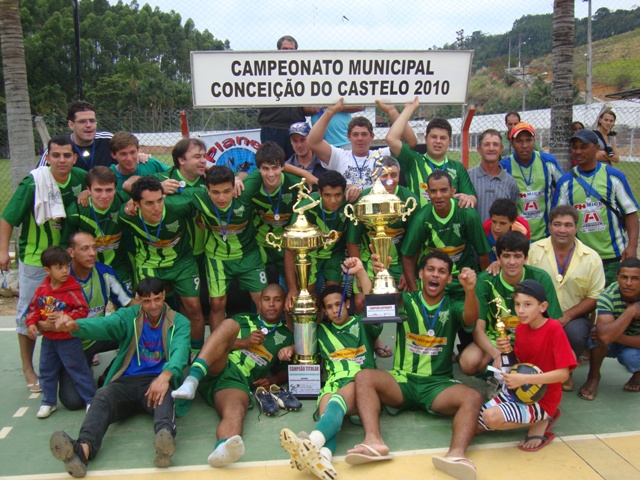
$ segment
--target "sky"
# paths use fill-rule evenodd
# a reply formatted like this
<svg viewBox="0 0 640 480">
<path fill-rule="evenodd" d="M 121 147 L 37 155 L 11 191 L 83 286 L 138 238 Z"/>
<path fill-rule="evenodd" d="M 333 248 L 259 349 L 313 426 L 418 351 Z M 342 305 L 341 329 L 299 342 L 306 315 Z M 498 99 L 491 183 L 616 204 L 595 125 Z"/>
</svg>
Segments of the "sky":
<svg viewBox="0 0 640 480">
<path fill-rule="evenodd" d="M 514 21 L 524 15 L 553 13 L 553 0 L 530 0 L 526 2 L 513 0 L 300 0 L 138 0 L 139 6 L 147 3 L 164 11 L 174 10 L 182 15 L 183 22 L 188 18 L 193 19 L 198 30 L 208 29 L 218 40 L 229 40 L 232 50 L 257 50 L 274 49 L 278 37 L 287 34 L 296 38 L 300 47 L 306 50 L 327 50 L 338 49 L 361 50 L 423 50 L 455 41 L 457 30 L 463 29 L 466 36 L 477 30 L 489 34 L 503 33 L 511 29 Z M 599 7 L 631 9 L 639 5 L 640 0 L 591 0 L 594 15 Z M 587 17 L 587 2 L 576 0 L 576 18 Z"/>
</svg>

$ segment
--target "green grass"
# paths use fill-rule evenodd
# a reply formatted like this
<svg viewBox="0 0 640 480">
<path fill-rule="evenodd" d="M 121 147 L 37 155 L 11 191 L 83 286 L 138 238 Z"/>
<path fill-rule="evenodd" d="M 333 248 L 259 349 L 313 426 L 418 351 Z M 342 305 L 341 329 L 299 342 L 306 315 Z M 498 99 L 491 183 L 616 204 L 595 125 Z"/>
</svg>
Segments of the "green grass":
<svg viewBox="0 0 640 480">
<path fill-rule="evenodd" d="M 0 159 L 0 183 L 6 186 L 0 191 L 0 214 L 4 211 L 12 195 L 13 191 L 11 180 L 10 167 L 10 163 L 8 159 Z"/>
</svg>

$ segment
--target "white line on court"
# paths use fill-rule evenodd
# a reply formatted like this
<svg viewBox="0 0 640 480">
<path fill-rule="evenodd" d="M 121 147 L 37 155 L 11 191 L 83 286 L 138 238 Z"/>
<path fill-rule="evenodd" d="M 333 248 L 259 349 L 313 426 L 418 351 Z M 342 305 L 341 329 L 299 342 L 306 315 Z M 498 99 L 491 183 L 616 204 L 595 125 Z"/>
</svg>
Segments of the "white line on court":
<svg viewBox="0 0 640 480">
<path fill-rule="evenodd" d="M 4 428 L 0 429 L 0 439 L 2 439 L 6 438 L 8 434 L 9 434 L 13 427 L 2 427 Z"/>
<path fill-rule="evenodd" d="M 90 473 L 95 476 L 125 476 L 139 474 L 159 473 L 157 468 L 140 468 L 138 469 L 131 469 L 91 471 Z M 598 437 L 614 438 L 617 437 L 626 437 L 636 435 L 640 435 L 640 432 L 619 432 L 621 433 L 579 435 L 557 437 L 554 442 L 565 441 L 576 441 L 592 439 L 598 439 Z M 241 469 L 245 468 L 290 465 L 290 460 L 274 460 L 270 461 L 240 462 L 226 466 L 225 469 Z M 30 475 L 8 476 L 3 478 L 14 480 L 48 480 L 69 478 L 65 472 L 60 474 L 48 474 Z M 434 449 L 414 450 L 409 451 L 393 452 L 394 456 L 427 455 L 446 452 L 448 448 L 438 448 Z M 211 471 L 211 467 L 204 465 L 198 465 L 175 467 L 170 467 L 166 469 L 162 469 L 163 472 L 178 472 Z M 518 442 L 502 442 L 500 443 L 470 446 L 468 450 L 475 450 L 496 449 L 515 446 Z M 334 461 L 344 461 L 345 456 L 335 456 Z M 0 433 L 1 436 L 4 429 Z"/>
<path fill-rule="evenodd" d="M 0 332 L 14 332 L 16 331 L 15 327 L 11 328 L 3 327 L 1 329 L 0 327 Z"/>
<path fill-rule="evenodd" d="M 32 399 L 36 399 L 40 397 L 41 393 L 41 392 L 37 393 L 33 393 L 27 398 Z"/>
<path fill-rule="evenodd" d="M 13 416 L 15 418 L 22 417 L 27 412 L 29 407 L 20 407 Z"/>
</svg>

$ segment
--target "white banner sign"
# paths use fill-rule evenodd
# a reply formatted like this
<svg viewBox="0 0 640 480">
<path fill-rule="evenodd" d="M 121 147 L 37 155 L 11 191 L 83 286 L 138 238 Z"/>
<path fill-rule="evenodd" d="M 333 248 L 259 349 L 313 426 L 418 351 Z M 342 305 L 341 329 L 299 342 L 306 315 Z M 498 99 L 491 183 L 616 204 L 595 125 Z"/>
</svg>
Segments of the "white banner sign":
<svg viewBox="0 0 640 480">
<path fill-rule="evenodd" d="M 194 107 L 237 107 L 330 105 L 343 96 L 346 104 L 373 104 L 377 98 L 386 103 L 400 104 L 412 101 L 416 95 L 422 104 L 462 104 L 466 102 L 471 63 L 473 52 L 468 51 L 299 51 L 221 51 L 191 52 L 193 99 Z"/>
</svg>

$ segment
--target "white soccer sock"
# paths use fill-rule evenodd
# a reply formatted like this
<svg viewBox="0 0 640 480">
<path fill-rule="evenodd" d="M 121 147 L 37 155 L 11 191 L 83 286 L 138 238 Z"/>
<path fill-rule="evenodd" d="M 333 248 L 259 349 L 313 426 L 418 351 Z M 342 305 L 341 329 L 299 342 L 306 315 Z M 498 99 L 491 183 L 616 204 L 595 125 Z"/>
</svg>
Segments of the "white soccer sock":
<svg viewBox="0 0 640 480">
<path fill-rule="evenodd" d="M 217 468 L 225 466 L 235 462 L 242 457 L 245 451 L 244 445 L 241 436 L 237 435 L 231 437 L 217 447 L 208 457 L 208 464 L 212 467 Z"/>
<path fill-rule="evenodd" d="M 195 395 L 199 382 L 196 378 L 192 376 L 188 376 L 180 387 L 171 393 L 172 397 L 181 399 L 192 400 L 194 399 Z"/>
<path fill-rule="evenodd" d="M 309 438 L 314 445 L 319 449 L 325 445 L 326 441 L 326 439 L 323 433 L 318 430 L 314 430 L 309 434 Z"/>
<path fill-rule="evenodd" d="M 330 449 L 326 447 L 322 447 L 321 449 L 320 447 L 320 454 L 326 458 L 329 462 L 332 462 L 332 453 Z"/>
</svg>

